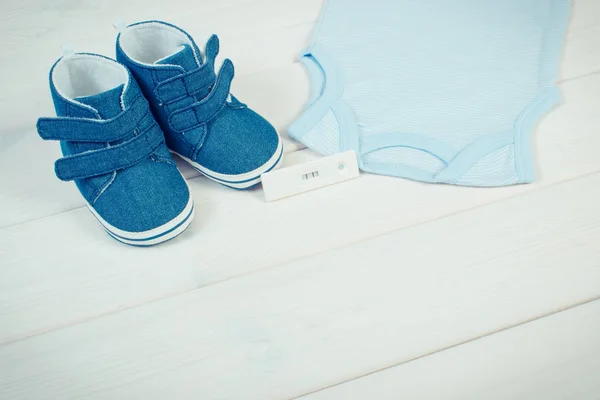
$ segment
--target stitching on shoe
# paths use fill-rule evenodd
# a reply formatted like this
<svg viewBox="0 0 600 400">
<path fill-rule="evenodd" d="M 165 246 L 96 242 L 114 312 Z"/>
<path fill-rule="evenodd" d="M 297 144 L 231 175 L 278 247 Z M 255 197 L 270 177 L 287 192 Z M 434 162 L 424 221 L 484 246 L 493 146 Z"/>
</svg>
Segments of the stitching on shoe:
<svg viewBox="0 0 600 400">
<path fill-rule="evenodd" d="M 226 107 L 227 103 L 226 101 L 218 110 L 218 111 L 215 112 L 213 116 L 205 121 L 204 120 L 204 124 L 206 124 L 217 118 L 224 108 Z"/>
<path fill-rule="evenodd" d="M 151 160 L 158 163 L 165 163 L 171 165 L 176 166 L 176 164 L 172 159 L 154 154 L 153 153 L 154 158 Z"/>
<path fill-rule="evenodd" d="M 238 104 L 240 105 L 234 105 L 231 103 L 227 102 L 226 104 L 229 108 L 234 109 L 243 109 L 247 107 L 245 104 L 241 103 Z"/>
<path fill-rule="evenodd" d="M 207 136 L 208 131 L 207 124 L 203 124 L 202 126 L 203 132 L 202 136 L 195 147 L 193 158 L 193 160 L 196 160 L 202 148 L 204 143 Z"/>
<path fill-rule="evenodd" d="M 99 192 L 94 198 L 91 204 L 93 206 L 100 197 L 112 184 L 115 180 L 117 175 L 117 171 L 114 171 L 112 175 L 112 178 L 101 188 Z"/>
<path fill-rule="evenodd" d="M 89 157 L 93 157 L 98 150 L 92 150 L 76 154 L 69 156 L 64 157 L 64 159 L 72 158 L 78 156 L 81 160 L 85 160 Z M 139 163 L 139 160 L 130 162 L 120 168 L 120 169 L 124 169 L 129 168 Z M 57 169 L 57 165 L 55 162 L 55 168 L 58 174 L 62 175 L 63 168 L 61 164 Z M 140 135 L 145 133 L 154 127 L 155 124 L 151 124 L 149 127 L 140 132 Z M 111 147 L 116 148 L 128 145 L 128 141 Z M 151 148 L 152 147 L 147 136 L 144 137 L 145 144 Z M 78 175 L 72 178 L 73 180 L 86 178 L 87 177 Z M 164 143 L 164 137 L 157 146 L 157 147 L 162 143 Z M 109 172 L 99 175 L 100 176 L 108 174 Z"/>
</svg>

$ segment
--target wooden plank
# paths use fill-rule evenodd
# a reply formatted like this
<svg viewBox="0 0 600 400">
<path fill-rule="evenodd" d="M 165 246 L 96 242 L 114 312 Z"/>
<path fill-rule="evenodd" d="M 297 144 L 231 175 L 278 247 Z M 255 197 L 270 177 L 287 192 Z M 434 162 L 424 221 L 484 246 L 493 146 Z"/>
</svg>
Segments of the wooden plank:
<svg viewBox="0 0 600 400">
<path fill-rule="evenodd" d="M 0 99 L 1 131 L 24 131 L 33 126 L 37 117 L 49 114 L 52 110 L 47 81 L 48 69 L 60 54 L 60 44 L 72 42 L 77 50 L 101 53 L 110 56 L 114 55 L 114 31 L 110 25 L 118 18 L 130 21 L 158 18 L 173 22 L 185 28 L 201 43 L 211 33 L 219 33 L 222 39 L 223 55 L 234 60 L 239 74 L 248 74 L 291 64 L 309 41 L 324 0 L 256 0 L 200 1 L 178 0 L 167 2 L 154 2 L 106 0 L 101 3 L 77 2 L 50 2 L 39 0 L 0 3 L 2 28 L 0 28 L 0 62 L 3 68 L 0 84 L 6 90 L 11 87 L 11 96 Z M 600 4 L 594 0 L 576 0 L 573 7 L 573 16 L 567 40 L 561 77 L 563 81 L 586 75 L 600 70 L 600 56 L 596 50 L 600 44 Z M 14 80 L 14 76 L 26 76 L 27 79 Z"/>
<path fill-rule="evenodd" d="M 302 110 L 310 97 L 310 83 L 307 75 L 302 66 L 297 63 L 242 76 L 234 79 L 231 92 L 272 123 L 278 130 L 285 142 L 284 149 L 287 154 L 305 147 L 289 138 L 287 132 L 289 126 L 297 117 L 300 110 Z"/>
<path fill-rule="evenodd" d="M 13 340 L 151 301 L 253 272 L 396 230 L 401 229 L 600 170 L 600 119 L 595 102 L 600 94 L 600 75 L 564 84 L 566 104 L 547 117 L 541 125 L 536 142 L 542 179 L 533 185 L 487 190 L 424 184 L 382 176 L 364 175 L 356 180 L 273 203 L 264 203 L 260 189 L 247 192 L 234 191 L 203 179 L 192 179 L 190 184 L 197 207 L 196 219 L 188 232 L 176 240 L 155 249 L 133 250 L 110 239 L 84 208 L 0 230 L 0 252 L 3 263 L 0 270 L 0 325 L 0 343 Z M 21 152 L 13 152 L 0 161 L 7 166 L 20 164 L 29 174 L 20 179 L 3 175 L 2 186 L 10 189 L 1 192 L 3 208 L 15 214 L 3 214 L 4 221 L 21 212 L 29 217 L 48 205 L 64 205 L 64 192 L 75 188 L 52 179 L 51 160 L 44 171 L 18 158 Z M 303 151 L 289 156 L 286 162 L 297 163 L 311 156 Z M 31 180 L 37 174 L 44 177 L 37 188 Z M 82 200 L 73 192 L 73 206 Z"/>
<path fill-rule="evenodd" d="M 100 3 L 78 2 L 51 2 L 35 0 L 25 4 L 14 2 L 3 2 L 4 13 L 0 13 L 0 31 L 0 61 L 3 71 L 0 81 L 0 85 L 12 95 L 0 97 L 0 132 L 27 131 L 33 127 L 38 116 L 52 115 L 53 109 L 48 87 L 48 70 L 60 55 L 60 46 L 64 43 L 71 43 L 75 50 L 103 54 L 113 58 L 116 33 L 111 25 L 119 18 L 129 22 L 158 18 L 175 23 L 188 31 L 202 48 L 211 34 L 218 33 L 221 40 L 221 60 L 228 56 L 235 62 L 237 77 L 293 64 L 308 41 L 323 0 L 282 1 L 278 0 L 228 1 L 197 1 L 181 0 L 166 2 L 127 1 L 110 0 Z M 301 96 L 304 91 L 297 92 L 291 88 L 285 93 Z M 27 79 L 14 79 L 20 75 Z"/>
<path fill-rule="evenodd" d="M 7 399 L 70 398 L 103 399 L 127 398 L 230 399 L 277 399 L 293 397 L 452 346 L 598 297 L 600 293 L 600 172 L 590 176 L 537 191 L 312 257 L 226 282 L 0 347 L 0 394 Z M 207 263 L 202 242 L 196 241 L 196 255 L 171 253 L 175 246 L 161 249 L 173 258 L 161 265 L 165 277 L 181 268 Z M 142 257 L 150 253 L 139 251 L 118 267 L 131 272 L 153 273 Z M 132 276 L 129 281 L 114 280 L 113 284 L 135 290 L 144 283 Z M 96 263 L 97 252 L 86 254 L 81 263 Z M 38 279 L 45 282 L 54 272 L 49 267 Z M 100 270 L 111 271 L 109 263 L 94 266 Z M 4 318 L 1 326 L 11 328 L 12 322 Z M 239 239 L 232 230 L 231 242 L 240 243 Z M 319 233 L 329 233 L 324 223 Z M 304 243 L 291 237 L 297 247 Z M 1 287 L 2 296 L 11 287 Z M 266 223 L 264 229 L 278 229 Z"/>
<path fill-rule="evenodd" d="M 600 72 L 600 54 L 597 50 L 600 45 L 600 2 L 593 0 L 572 0 L 572 11 L 571 19 L 567 35 L 564 54 L 564 61 L 561 70 L 561 76 L 560 81 L 562 82 L 595 73 Z"/>
<path fill-rule="evenodd" d="M 548 400 L 571 399 L 600 399 L 600 311 L 600 300 L 541 319 L 380 372 L 327 389 L 301 398 L 307 400 L 369 399 L 394 400 L 401 398 L 414 399 L 499 399 L 543 399 Z"/>
</svg>

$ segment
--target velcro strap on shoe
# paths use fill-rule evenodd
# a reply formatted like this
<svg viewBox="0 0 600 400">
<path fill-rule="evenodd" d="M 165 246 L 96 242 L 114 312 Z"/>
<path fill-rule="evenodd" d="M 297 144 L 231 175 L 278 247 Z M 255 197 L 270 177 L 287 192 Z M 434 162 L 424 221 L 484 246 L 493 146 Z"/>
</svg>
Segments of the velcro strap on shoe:
<svg viewBox="0 0 600 400">
<path fill-rule="evenodd" d="M 212 63 L 214 67 L 214 62 L 219 52 L 220 46 L 218 36 L 213 34 L 209 39 L 207 42 L 205 49 L 205 53 L 206 57 L 208 63 Z"/>
<path fill-rule="evenodd" d="M 174 111 L 169 118 L 170 125 L 175 131 L 184 132 L 210 120 L 220 111 L 227 100 L 230 90 L 231 82 L 234 76 L 234 68 L 232 63 L 228 58 L 223 63 L 215 84 L 208 96 L 204 99 L 179 110 Z"/>
<path fill-rule="evenodd" d="M 192 96 L 204 90 L 215 82 L 216 76 L 214 70 L 215 59 L 219 51 L 219 41 L 217 35 L 212 35 L 207 43 L 205 53 L 206 58 L 205 62 L 201 67 L 166 80 L 158 84 L 155 90 L 157 97 L 161 104 L 168 104 L 183 97 Z"/>
<path fill-rule="evenodd" d="M 162 82 L 157 86 L 156 91 L 157 97 L 161 105 L 170 103 L 184 97 L 195 95 L 215 82 L 216 77 L 213 69 L 205 63 L 202 67 L 166 80 Z"/>
<path fill-rule="evenodd" d="M 40 118 L 37 123 L 37 130 L 40 137 L 45 140 L 60 140 L 81 142 L 105 143 L 119 140 L 132 132 L 147 113 L 149 108 L 146 100 L 143 96 L 139 96 L 133 101 L 131 105 L 115 117 L 105 120 L 99 120 L 84 118 L 61 117 L 55 118 Z"/>
<path fill-rule="evenodd" d="M 131 139 L 118 145 L 98 150 L 90 151 L 69 156 L 57 160 L 55 164 L 55 172 L 58 178 L 64 181 L 87 178 L 101 175 L 127 168 L 134 165 L 153 154 L 156 149 L 165 140 L 161 130 L 157 124 L 153 123 L 148 129 Z"/>
</svg>

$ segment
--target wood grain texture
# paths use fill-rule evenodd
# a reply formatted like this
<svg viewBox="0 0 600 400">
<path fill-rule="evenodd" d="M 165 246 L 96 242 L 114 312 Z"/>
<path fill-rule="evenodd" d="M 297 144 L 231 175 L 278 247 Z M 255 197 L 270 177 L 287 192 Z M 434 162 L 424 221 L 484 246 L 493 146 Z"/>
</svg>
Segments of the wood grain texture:
<svg viewBox="0 0 600 400">
<path fill-rule="evenodd" d="M 233 82 L 233 92 L 272 121 L 285 138 L 288 124 L 299 114 L 308 98 L 309 85 L 305 72 L 296 62 L 298 54 L 306 46 L 324 0 L 294 1 L 265 0 L 197 1 L 150 2 L 128 1 L 126 5 L 114 0 L 102 2 L 78 1 L 51 1 L 31 0 L 25 2 L 7 1 L 0 4 L 0 39 L 0 62 L 4 72 L 0 78 L 0 83 L 9 96 L 0 96 L 0 182 L 9 194 L 0 197 L 0 206 L 11 211 L 0 216 L 0 228 L 59 213 L 83 205 L 76 190 L 53 179 L 52 164 L 60 155 L 57 143 L 43 143 L 34 132 L 35 118 L 53 114 L 47 79 L 48 69 L 58 56 L 60 44 L 74 41 L 77 49 L 110 55 L 114 53 L 114 30 L 110 25 L 119 18 L 129 21 L 156 18 L 171 20 L 188 29 L 200 42 L 214 31 L 222 36 L 222 54 L 235 60 L 238 77 Z M 577 0 L 574 5 L 566 46 L 561 79 L 568 80 L 600 71 L 600 60 L 598 55 L 600 3 L 593 0 Z M 187 178 L 196 177 L 197 173 L 182 163 L 183 172 Z M 286 152 L 298 150 L 302 147 L 286 139 Z M 58 195 L 44 202 L 39 201 L 47 192 Z M 15 75 L 28 77 L 16 82 Z M 18 171 L 10 167 L 19 164 Z"/>
<path fill-rule="evenodd" d="M 7 39 L 0 42 L 0 61 L 4 72 L 0 78 L 0 84 L 11 96 L 0 96 L 0 182 L 8 193 L 0 198 L 0 206 L 11 211 L 0 216 L 0 227 L 13 225 L 80 207 L 82 203 L 75 188 L 53 180 L 52 163 L 60 155 L 57 143 L 45 143 L 38 138 L 33 127 L 37 117 L 53 114 L 47 79 L 48 69 L 58 55 L 60 44 L 77 39 L 76 49 L 113 55 L 115 31 L 110 25 L 120 17 L 128 21 L 156 18 L 171 20 L 188 29 L 200 42 L 214 31 L 222 36 L 222 54 L 234 59 L 238 75 L 233 84 L 233 92 L 272 121 L 285 137 L 288 124 L 298 115 L 308 98 L 309 85 L 305 72 L 296 62 L 298 54 L 306 46 L 324 0 L 296 1 L 262 0 L 200 1 L 149 2 L 131 1 L 124 5 L 115 0 L 100 3 L 85 1 L 50 1 L 32 0 L 25 2 L 6 1 L 2 3 L 0 37 Z M 595 58 L 600 34 L 597 23 L 600 13 L 600 3 L 593 0 L 575 1 L 563 64 L 562 80 L 567 80 L 586 75 L 600 70 L 600 60 Z M 197 173 L 182 163 L 183 172 L 187 178 L 196 177 Z M 291 152 L 302 147 L 286 139 L 286 151 Z M 43 202 L 39 201 L 48 192 L 57 196 Z M 14 76 L 27 76 L 16 84 Z"/>
<path fill-rule="evenodd" d="M 160 19 L 174 22 L 189 31 L 200 43 L 212 33 L 219 33 L 223 43 L 222 54 L 234 60 L 238 74 L 248 74 L 293 63 L 309 40 L 324 0 L 196 0 L 153 1 L 131 0 L 127 1 L 107 0 L 101 2 L 85 0 L 31 0 L 23 1 L 7 0 L 0 3 L 0 63 L 4 72 L 0 77 L 0 85 L 12 95 L 0 97 L 0 119 L 5 131 L 26 130 L 33 126 L 37 117 L 53 112 L 48 91 L 47 72 L 59 55 L 61 43 L 72 43 L 78 51 L 94 52 L 113 57 L 115 32 L 111 25 L 119 19 L 129 22 L 150 19 Z M 566 45 L 561 80 L 567 80 L 600 71 L 600 56 L 597 51 L 599 34 L 600 4 L 595 0 L 574 0 L 573 12 Z M 16 85 L 14 76 L 27 76 Z"/>
<path fill-rule="evenodd" d="M 63 43 L 71 43 L 77 51 L 92 52 L 114 57 L 116 32 L 111 24 L 120 19 L 130 22 L 152 19 L 158 19 L 173 22 L 190 33 L 201 48 L 211 34 L 217 33 L 221 40 L 220 60 L 229 57 L 234 61 L 237 77 L 293 64 L 301 51 L 307 44 L 323 0 L 282 1 L 278 0 L 233 0 L 229 1 L 205 0 L 146 1 L 138 0 L 124 2 L 116 0 L 98 2 L 81 0 L 46 1 L 40 0 L 21 2 L 8 0 L 0 4 L 0 62 L 3 72 L 0 77 L 0 86 L 11 95 L 0 97 L 0 119 L 3 131 L 25 131 L 31 129 L 39 116 L 52 115 L 54 111 L 48 89 L 48 70 L 60 55 L 60 48 Z M 27 78 L 15 81 L 15 76 L 22 76 Z M 295 91 L 291 89 L 285 92 L 293 96 Z"/>
<path fill-rule="evenodd" d="M 264 203 L 261 190 L 234 191 L 207 180 L 182 163 L 197 206 L 197 216 L 190 229 L 177 240 L 153 249 L 133 249 L 116 243 L 105 234 L 86 209 L 74 185 L 60 182 L 53 176 L 53 161 L 60 156 L 58 145 L 41 141 L 33 129 L 36 117 L 53 114 L 46 75 L 63 42 L 72 42 L 77 50 L 114 54 L 114 20 L 166 19 L 183 27 L 201 42 L 214 31 L 222 38 L 222 57 L 232 57 L 237 67 L 232 92 L 268 118 L 283 134 L 309 98 L 309 80 L 296 58 L 308 41 L 324 0 L 180 0 L 170 1 L 7 0 L 0 3 L 0 83 L 4 91 L 0 98 L 0 212 L 0 399 L 88 398 L 93 399 L 282 399 L 301 395 L 415 359 L 600 296 L 600 59 L 600 1 L 574 0 L 561 75 L 564 103 L 543 119 L 533 139 L 539 179 L 532 185 L 486 190 L 422 184 L 388 177 L 362 175 L 359 179 L 274 203 Z M 460 391 L 460 379 L 443 386 L 458 396 L 489 392 L 516 397 L 530 388 L 525 379 L 547 363 L 549 367 L 531 379 L 551 379 L 569 362 L 562 389 L 584 394 L 597 389 L 588 378 L 598 367 L 584 353 L 597 351 L 590 337 L 577 330 L 565 330 L 530 348 L 531 362 L 505 375 L 484 379 L 470 391 Z M 386 386 L 391 394 L 419 388 L 394 385 L 383 375 L 382 381 L 353 381 L 359 393 L 371 394 Z M 287 138 L 285 163 L 291 165 L 318 157 Z M 417 382 L 427 370 L 442 371 L 454 362 L 434 359 L 432 365 L 405 372 Z M 573 352 L 552 353 L 553 344 L 579 339 Z M 495 354 L 508 344 L 499 342 L 480 349 Z M 516 382 L 513 392 L 497 390 L 498 384 Z M 510 355 L 498 362 L 510 363 Z"/>
<path fill-rule="evenodd" d="M 0 397 L 8 399 L 69 398 L 104 399 L 198 399 L 281 399 L 300 395 L 376 370 L 407 361 L 600 296 L 600 173 L 523 195 L 274 268 L 49 333 L 1 346 Z M 134 281 L 114 283 L 135 288 Z"/>
<path fill-rule="evenodd" d="M 595 301 L 462 345 L 381 372 L 303 397 L 303 400 L 360 400 L 364 399 L 395 400 L 401 398 L 410 399 L 513 400 L 540 399 L 551 400 L 580 399 L 595 400 L 600 399 L 600 328 L 600 301 Z"/>
<path fill-rule="evenodd" d="M 542 122 L 536 139 L 541 179 L 533 185 L 487 190 L 423 184 L 387 177 L 364 175 L 357 180 L 274 203 L 264 203 L 261 191 L 240 192 L 228 189 L 202 178 L 191 179 L 190 184 L 197 207 L 196 219 L 187 233 L 177 240 L 154 249 L 139 251 L 118 244 L 106 235 L 86 209 L 81 208 L 0 230 L 0 252 L 4 261 L 0 273 L 0 312 L 0 325 L 8 326 L 0 332 L 0 343 L 13 340 L 140 304 L 256 271 L 465 210 L 600 170 L 600 119 L 595 101 L 600 95 L 600 74 L 562 84 L 566 102 Z M 23 163 L 23 170 L 15 170 L 15 174 L 38 171 L 36 182 L 7 176 L 2 184 L 12 189 L 0 194 L 4 208 L 14 210 L 3 218 L 23 219 L 44 215 L 52 207 L 61 212 L 67 203 L 70 207 L 81 207 L 81 200 L 73 185 L 64 184 L 53 178 L 50 169 L 33 170 L 33 164 Z M 311 158 L 310 153 L 304 151 L 289 157 L 287 162 L 294 163 Z M 0 161 L 7 166 L 19 160 L 17 151 Z M 40 187 L 45 187 L 45 196 L 38 195 Z M 40 142 L 31 137 L 32 144 Z M 18 216 L 24 208 L 26 215 Z"/>
<path fill-rule="evenodd" d="M 600 37 L 600 2 L 593 0 L 571 0 L 572 5 L 571 10 L 571 17 L 565 47 L 564 61 L 562 65 L 561 81 L 569 80 L 588 75 L 600 71 L 600 54 L 597 50 Z"/>
</svg>

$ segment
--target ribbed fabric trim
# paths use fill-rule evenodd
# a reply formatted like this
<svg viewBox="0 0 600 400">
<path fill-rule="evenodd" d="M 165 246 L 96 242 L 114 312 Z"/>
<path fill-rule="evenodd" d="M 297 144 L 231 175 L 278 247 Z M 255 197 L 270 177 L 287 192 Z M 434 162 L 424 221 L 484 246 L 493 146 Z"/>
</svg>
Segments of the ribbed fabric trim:
<svg viewBox="0 0 600 400">
<path fill-rule="evenodd" d="M 309 73 L 312 85 L 312 96 L 308 106 L 296 121 L 289 127 L 289 135 L 314 150 L 325 155 L 341 151 L 354 150 L 358 156 L 360 168 L 368 172 L 408 178 L 426 182 L 481 186 L 487 186 L 480 183 L 470 182 L 461 179 L 481 158 L 506 146 L 514 147 L 515 173 L 506 176 L 518 176 L 517 181 L 500 180 L 498 185 L 529 183 L 536 179 L 531 142 L 531 135 L 538 121 L 554 106 L 560 101 L 560 93 L 555 83 L 568 17 L 569 2 L 557 0 L 549 18 L 554 24 L 549 26 L 545 37 L 544 56 L 540 62 L 540 84 L 545 88 L 522 112 L 515 121 L 513 131 L 489 134 L 474 142 L 459 152 L 455 149 L 439 141 L 419 134 L 398 132 L 370 134 L 366 136 L 359 136 L 359 130 L 354 112 L 343 98 L 344 86 L 344 75 L 329 53 L 316 39 L 328 9 L 329 0 L 326 4 L 317 28 L 314 42 L 300 58 Z M 448 166 L 437 174 L 399 163 L 390 164 L 372 161 L 374 157 L 363 157 L 379 150 L 393 147 L 403 147 L 420 150 L 436 157 Z M 330 121 L 332 112 L 338 124 Z M 328 122 L 320 123 L 326 117 Z"/>
</svg>

